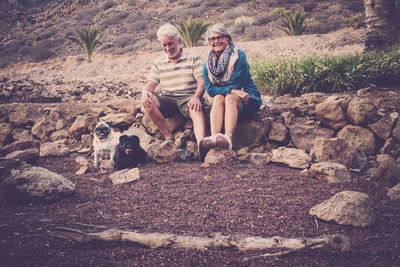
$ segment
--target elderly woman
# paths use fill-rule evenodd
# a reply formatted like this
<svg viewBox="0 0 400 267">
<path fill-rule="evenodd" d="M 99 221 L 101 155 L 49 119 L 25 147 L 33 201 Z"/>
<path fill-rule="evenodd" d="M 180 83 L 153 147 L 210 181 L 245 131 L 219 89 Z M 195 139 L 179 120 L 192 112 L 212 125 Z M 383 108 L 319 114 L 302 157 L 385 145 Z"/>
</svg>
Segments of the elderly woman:
<svg viewBox="0 0 400 267">
<path fill-rule="evenodd" d="M 250 74 L 245 52 L 234 45 L 230 34 L 227 28 L 221 23 L 217 23 L 210 28 L 207 33 L 207 37 L 211 48 L 207 61 L 203 64 L 203 77 L 207 93 L 213 98 L 210 116 L 211 136 L 205 138 L 202 143 L 202 149 L 209 149 L 215 146 L 232 149 L 232 136 L 239 118 L 248 118 L 256 114 L 262 103 L 260 94 Z M 224 134 L 221 133 L 224 124 Z"/>
</svg>

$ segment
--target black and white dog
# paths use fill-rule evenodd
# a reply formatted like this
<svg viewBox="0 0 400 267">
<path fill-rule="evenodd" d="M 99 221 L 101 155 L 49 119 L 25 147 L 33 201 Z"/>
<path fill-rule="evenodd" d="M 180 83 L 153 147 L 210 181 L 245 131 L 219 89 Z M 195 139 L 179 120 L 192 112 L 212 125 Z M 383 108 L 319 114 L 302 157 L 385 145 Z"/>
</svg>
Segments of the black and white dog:
<svg viewBox="0 0 400 267">
<path fill-rule="evenodd" d="M 140 139 L 135 135 L 121 135 L 119 138 L 119 143 L 117 146 L 114 159 L 115 163 L 115 168 L 118 170 L 129 168 L 133 168 L 137 167 L 139 163 L 145 163 L 147 155 L 146 153 L 140 145 Z"/>
<path fill-rule="evenodd" d="M 97 168 L 99 167 L 99 160 L 100 158 L 104 159 L 104 152 L 108 153 L 110 160 L 114 162 L 115 152 L 117 146 L 119 142 L 120 133 L 117 133 L 112 130 L 112 122 L 95 122 L 92 126 L 94 137 L 93 141 L 94 155 L 94 167 Z"/>
</svg>

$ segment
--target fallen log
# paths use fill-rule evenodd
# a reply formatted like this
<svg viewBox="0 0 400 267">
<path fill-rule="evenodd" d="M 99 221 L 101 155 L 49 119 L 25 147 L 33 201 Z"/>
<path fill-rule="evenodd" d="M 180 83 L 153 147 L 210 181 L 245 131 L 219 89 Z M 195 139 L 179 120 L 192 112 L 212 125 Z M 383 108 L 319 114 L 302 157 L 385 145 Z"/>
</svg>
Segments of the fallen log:
<svg viewBox="0 0 400 267">
<path fill-rule="evenodd" d="M 200 249 L 215 248 L 236 248 L 240 250 L 249 250 L 273 248 L 285 248 L 293 250 L 297 250 L 305 248 L 331 248 L 342 252 L 350 250 L 350 240 L 347 236 L 340 234 L 329 235 L 312 238 L 286 238 L 278 236 L 267 238 L 256 236 L 250 236 L 242 234 L 228 235 L 228 236 L 217 234 L 212 238 L 206 237 L 186 236 L 164 233 L 143 233 L 133 232 L 116 229 L 110 229 L 102 232 L 92 233 L 86 233 L 76 229 L 62 227 L 58 227 L 54 230 L 50 230 L 49 233 L 52 236 L 67 239 L 79 243 L 86 243 L 99 241 L 106 242 L 129 242 L 152 248 L 168 247 L 173 248 Z"/>
</svg>

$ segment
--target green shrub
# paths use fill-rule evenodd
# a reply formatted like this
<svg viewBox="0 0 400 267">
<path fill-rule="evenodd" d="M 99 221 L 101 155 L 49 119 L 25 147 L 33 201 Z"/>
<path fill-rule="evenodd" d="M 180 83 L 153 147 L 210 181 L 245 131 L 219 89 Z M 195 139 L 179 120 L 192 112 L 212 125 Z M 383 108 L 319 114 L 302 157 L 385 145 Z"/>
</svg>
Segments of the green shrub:
<svg viewBox="0 0 400 267">
<path fill-rule="evenodd" d="M 397 46 L 385 51 L 360 54 L 352 54 L 337 56 L 330 55 L 324 56 L 310 55 L 301 57 L 283 58 L 272 60 L 260 60 L 251 64 L 251 71 L 258 88 L 264 93 L 275 95 L 282 95 L 286 94 L 297 95 L 318 91 L 327 93 L 342 92 L 356 90 L 371 85 L 391 85 L 400 83 L 400 46 Z"/>
<path fill-rule="evenodd" d="M 234 25 L 240 28 L 240 33 L 243 33 L 246 27 L 253 25 L 254 21 L 254 18 L 249 16 L 242 15 L 242 16 L 237 17 L 234 21 Z"/>
<path fill-rule="evenodd" d="M 204 22 L 191 17 L 185 22 L 186 21 L 181 22 L 176 25 L 187 47 L 194 47 L 199 40 L 204 40 L 204 38 L 202 37 L 207 30 L 210 24 L 209 22 Z"/>
<path fill-rule="evenodd" d="M 90 61 L 91 63 L 91 57 L 95 47 L 99 43 L 102 36 L 96 28 L 92 28 L 89 26 L 90 27 L 86 27 L 80 28 L 76 30 L 77 36 L 70 36 L 69 39 L 79 44 L 85 51 L 87 55 L 89 63 Z"/>
<path fill-rule="evenodd" d="M 304 22 L 307 16 L 306 14 L 298 10 L 294 12 L 291 11 L 283 8 L 275 8 L 272 12 L 272 13 L 276 13 L 280 15 L 284 26 L 277 26 L 278 28 L 282 30 L 290 36 L 301 35 L 304 31 L 308 24 Z"/>
<path fill-rule="evenodd" d="M 358 14 L 344 20 L 346 21 L 344 22 L 345 26 L 354 28 L 356 29 L 361 27 L 365 25 L 365 19 L 362 14 Z"/>
</svg>

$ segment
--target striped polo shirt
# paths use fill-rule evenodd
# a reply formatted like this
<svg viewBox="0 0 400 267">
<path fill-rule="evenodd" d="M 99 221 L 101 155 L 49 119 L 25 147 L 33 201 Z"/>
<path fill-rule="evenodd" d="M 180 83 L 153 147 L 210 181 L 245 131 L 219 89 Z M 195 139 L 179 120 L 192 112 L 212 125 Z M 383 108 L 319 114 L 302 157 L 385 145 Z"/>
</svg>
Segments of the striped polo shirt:
<svg viewBox="0 0 400 267">
<path fill-rule="evenodd" d="M 202 70 L 202 62 L 199 56 L 195 55 L 190 52 L 183 49 L 181 57 L 176 64 L 170 60 L 166 54 L 160 55 L 155 61 L 148 77 L 149 80 L 153 81 L 161 86 L 161 90 L 163 94 L 178 95 L 194 94 L 197 88 L 196 78 L 203 75 Z"/>
</svg>

